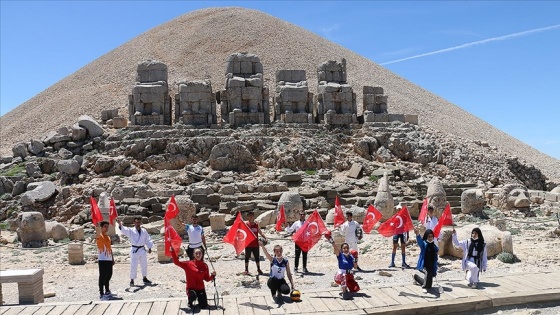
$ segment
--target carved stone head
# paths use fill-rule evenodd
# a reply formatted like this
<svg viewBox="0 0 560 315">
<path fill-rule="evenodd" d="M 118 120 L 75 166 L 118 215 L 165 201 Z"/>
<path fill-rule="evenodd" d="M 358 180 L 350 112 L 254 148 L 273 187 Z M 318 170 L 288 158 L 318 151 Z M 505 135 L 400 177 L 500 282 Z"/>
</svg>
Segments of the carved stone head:
<svg viewBox="0 0 560 315">
<path fill-rule="evenodd" d="M 437 213 L 441 213 L 445 207 L 447 202 L 446 195 L 444 188 L 440 180 L 435 176 L 429 183 L 427 189 L 427 197 L 429 201 L 429 205 L 433 206 L 436 212 Z"/>
<path fill-rule="evenodd" d="M 530 205 L 529 194 L 528 189 L 524 186 L 520 184 L 509 184 L 504 186 L 499 196 L 499 205 L 501 209 L 505 210 L 524 209 L 528 209 Z"/>
</svg>

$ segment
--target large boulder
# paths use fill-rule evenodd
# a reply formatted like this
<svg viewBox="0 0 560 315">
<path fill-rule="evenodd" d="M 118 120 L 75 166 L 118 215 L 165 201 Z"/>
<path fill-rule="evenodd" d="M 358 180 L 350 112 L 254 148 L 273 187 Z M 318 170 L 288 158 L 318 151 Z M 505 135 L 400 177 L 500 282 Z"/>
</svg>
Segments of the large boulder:
<svg viewBox="0 0 560 315">
<path fill-rule="evenodd" d="M 38 155 L 42 152 L 44 148 L 44 144 L 42 141 L 34 139 L 32 139 L 28 145 L 28 151 L 34 155 Z"/>
<path fill-rule="evenodd" d="M 63 240 L 69 238 L 69 233 L 66 227 L 62 224 L 58 222 L 54 222 L 56 223 L 51 227 L 51 237 L 54 241 L 58 241 Z"/>
<path fill-rule="evenodd" d="M 508 231 L 501 231 L 496 227 L 488 225 L 480 226 L 472 224 L 456 229 L 459 241 L 469 239 L 473 228 L 478 227 L 480 228 L 487 247 L 487 256 L 492 257 L 502 252 L 513 253 L 513 245 L 511 233 Z M 455 248 L 452 243 L 452 227 L 445 226 L 442 230 L 439 241 L 440 252 L 438 253 L 440 257 L 447 254 L 458 258 L 462 258 L 462 250 L 459 248 Z"/>
<path fill-rule="evenodd" d="M 2 195 L 6 193 L 12 193 L 12 192 L 14 188 L 14 183 L 9 178 L 2 176 L 0 176 L 0 195 Z"/>
<path fill-rule="evenodd" d="M 276 222 L 277 217 L 278 213 L 278 210 L 269 210 L 259 215 L 255 220 L 259 225 L 260 228 L 264 228 L 268 225 L 277 223 Z"/>
<path fill-rule="evenodd" d="M 59 160 L 57 163 L 57 169 L 61 172 L 70 175 L 74 175 L 79 173 L 80 169 L 80 164 L 74 159 L 68 159 L 66 160 Z"/>
<path fill-rule="evenodd" d="M 103 135 L 104 131 L 101 125 L 91 117 L 87 115 L 83 115 L 81 116 L 80 116 L 78 121 L 78 125 L 86 129 L 88 134 L 93 138 L 96 137 Z"/>
<path fill-rule="evenodd" d="M 22 244 L 22 247 L 27 248 L 33 248 L 40 247 L 44 246 L 47 236 L 44 218 L 40 212 L 23 212 L 18 215 L 18 227 L 17 231 L 18 237 Z"/>
<path fill-rule="evenodd" d="M 463 191 L 461 195 L 461 212 L 465 214 L 476 213 L 481 213 L 486 203 L 484 196 L 484 193 L 482 189 L 468 189 Z"/>
<path fill-rule="evenodd" d="M 278 202 L 278 208 L 283 205 L 284 207 L 287 222 L 293 222 L 299 219 L 299 212 L 303 211 L 303 203 L 300 194 L 296 192 L 287 191 L 289 192 L 283 192 Z M 277 211 L 279 210 L 274 210 Z"/>
<path fill-rule="evenodd" d="M 27 158 L 28 152 L 26 143 L 20 142 L 22 143 L 18 143 L 12 148 L 13 156 L 15 157 L 19 157 L 23 160 L 24 160 L 26 156 Z"/>
<path fill-rule="evenodd" d="M 21 201 L 24 206 L 28 206 L 32 205 L 36 202 L 41 202 L 46 200 L 53 196 L 56 192 L 56 188 L 55 184 L 49 181 L 44 181 L 40 182 L 29 183 L 27 187 L 28 191 L 23 194 L 21 198 Z"/>
<path fill-rule="evenodd" d="M 226 171 L 252 171 L 256 170 L 256 162 L 252 154 L 244 145 L 234 142 L 226 142 L 214 146 L 211 151 L 209 159 L 209 165 L 213 170 Z"/>
</svg>

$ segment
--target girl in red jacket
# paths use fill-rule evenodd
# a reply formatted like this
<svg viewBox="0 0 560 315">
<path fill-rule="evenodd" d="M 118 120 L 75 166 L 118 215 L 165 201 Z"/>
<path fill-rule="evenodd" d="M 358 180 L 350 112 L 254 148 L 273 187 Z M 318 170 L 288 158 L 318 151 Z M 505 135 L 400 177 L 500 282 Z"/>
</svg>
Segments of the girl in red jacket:
<svg viewBox="0 0 560 315">
<path fill-rule="evenodd" d="M 213 280 L 216 276 L 216 272 L 209 273 L 208 265 L 202 260 L 203 256 L 202 249 L 198 248 L 194 249 L 194 260 L 184 261 L 179 261 L 178 257 L 172 247 L 171 252 L 174 264 L 185 270 L 186 282 L 186 292 L 187 290 L 189 308 L 191 308 L 194 301 L 198 299 L 198 304 L 202 310 L 208 307 L 207 297 L 203 280 L 208 282 Z"/>
</svg>

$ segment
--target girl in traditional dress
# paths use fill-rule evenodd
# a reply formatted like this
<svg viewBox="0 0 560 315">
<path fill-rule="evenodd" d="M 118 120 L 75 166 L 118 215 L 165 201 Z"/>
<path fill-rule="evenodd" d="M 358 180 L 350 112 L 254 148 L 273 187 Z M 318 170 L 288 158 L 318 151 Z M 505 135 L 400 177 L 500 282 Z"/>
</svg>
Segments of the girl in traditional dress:
<svg viewBox="0 0 560 315">
<path fill-rule="evenodd" d="M 340 248 L 340 249 L 336 247 L 335 243 L 331 236 L 330 232 L 326 232 L 325 236 L 329 242 L 333 245 L 333 249 L 338 261 L 338 270 L 334 278 L 335 282 L 341 286 L 341 295 L 344 300 L 350 300 L 350 293 L 357 292 L 361 289 L 355 280 L 352 270 L 354 266 L 357 252 L 353 255 L 350 251 L 350 247 L 347 243 L 343 243 Z"/>
<path fill-rule="evenodd" d="M 478 228 L 474 228 L 471 233 L 471 239 L 460 241 L 457 239 L 457 235 L 454 228 L 452 232 L 452 239 L 454 246 L 462 248 L 463 253 L 462 266 L 462 270 L 466 271 L 466 279 L 468 282 L 468 287 L 477 288 L 479 280 L 479 271 L 486 271 L 487 265 L 487 250 L 481 230 Z"/>
</svg>

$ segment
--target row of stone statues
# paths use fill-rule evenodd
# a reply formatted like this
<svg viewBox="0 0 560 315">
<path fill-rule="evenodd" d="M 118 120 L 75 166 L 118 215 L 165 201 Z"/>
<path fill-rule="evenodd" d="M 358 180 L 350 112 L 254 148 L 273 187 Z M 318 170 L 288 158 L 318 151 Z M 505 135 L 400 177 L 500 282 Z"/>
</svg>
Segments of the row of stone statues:
<svg viewBox="0 0 560 315">
<path fill-rule="evenodd" d="M 175 96 L 174 122 L 197 126 L 209 126 L 223 123 L 235 126 L 250 124 L 269 124 L 270 120 L 288 123 L 321 123 L 333 125 L 347 125 L 362 122 L 381 122 L 398 121 L 418 124 L 418 115 L 389 114 L 387 110 L 387 98 L 381 87 L 363 86 L 363 115 L 358 116 L 355 94 L 351 85 L 347 83 L 346 61 L 328 61 L 321 64 L 317 70 L 318 83 L 316 96 L 309 91 L 305 70 L 277 70 L 276 75 L 276 88 L 270 105 L 270 95 L 263 79 L 263 66 L 258 56 L 246 53 L 236 53 L 229 56 L 226 61 L 225 89 L 214 93 L 210 80 L 178 82 L 178 92 Z M 136 82 L 129 97 L 129 122 L 134 125 L 172 125 L 172 102 L 169 96 L 167 66 L 160 61 L 145 61 L 138 64 Z"/>
</svg>

